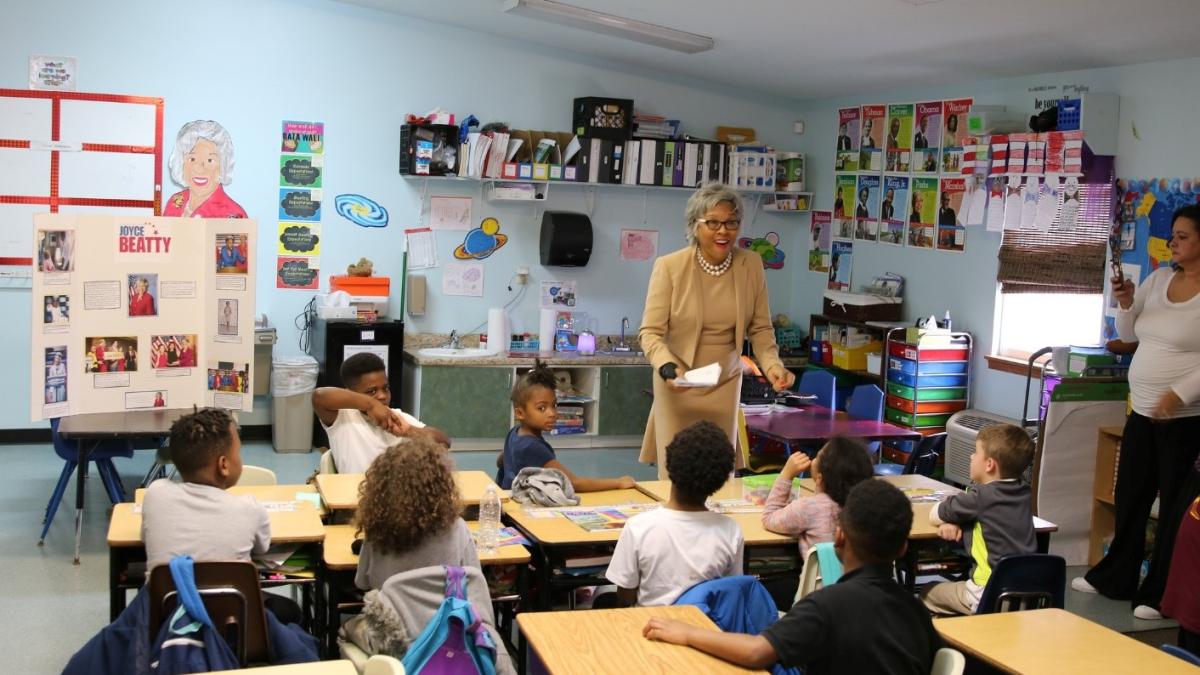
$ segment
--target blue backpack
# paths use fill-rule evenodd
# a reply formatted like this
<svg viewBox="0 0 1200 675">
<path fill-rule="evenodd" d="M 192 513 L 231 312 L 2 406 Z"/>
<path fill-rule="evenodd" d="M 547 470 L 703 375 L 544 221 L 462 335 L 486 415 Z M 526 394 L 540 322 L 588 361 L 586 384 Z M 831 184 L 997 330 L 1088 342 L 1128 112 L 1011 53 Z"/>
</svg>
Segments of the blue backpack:
<svg viewBox="0 0 1200 675">
<path fill-rule="evenodd" d="M 170 569 L 180 603 L 178 609 L 161 628 L 151 654 L 151 671 L 157 675 L 171 675 L 240 669 L 242 666 L 225 640 L 215 629 L 196 588 L 192 558 L 188 556 L 178 556 L 169 561 Z"/>
<path fill-rule="evenodd" d="M 445 566 L 446 574 L 445 597 L 437 612 L 409 647 L 403 659 L 403 665 L 407 673 L 430 675 L 495 675 L 496 647 L 489 632 L 471 603 L 467 599 L 465 569 L 454 566 Z"/>
</svg>

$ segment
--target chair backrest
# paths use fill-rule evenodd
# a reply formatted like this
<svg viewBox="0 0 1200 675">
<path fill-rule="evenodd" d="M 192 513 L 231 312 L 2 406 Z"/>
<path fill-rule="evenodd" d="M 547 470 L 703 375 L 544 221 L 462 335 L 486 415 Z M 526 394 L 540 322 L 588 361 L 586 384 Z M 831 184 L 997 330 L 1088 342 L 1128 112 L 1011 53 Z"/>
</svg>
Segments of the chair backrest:
<svg viewBox="0 0 1200 675">
<path fill-rule="evenodd" d="M 981 614 L 1053 607 L 1064 609 L 1066 568 L 1064 557 L 1046 554 L 1024 554 L 1006 556 L 1000 560 L 993 570 L 980 598 L 976 613 Z"/>
<path fill-rule="evenodd" d="M 1200 666 L 1200 657 L 1187 650 L 1175 645 L 1163 644 L 1161 648 L 1164 652 L 1183 660 L 1193 665 Z"/>
<path fill-rule="evenodd" d="M 822 587 L 817 550 L 815 546 L 810 547 L 805 556 L 797 590 L 794 600 L 794 602 L 798 602 L 806 596 L 816 590 Z"/>
<path fill-rule="evenodd" d="M 935 657 L 931 671 L 931 675 L 960 675 L 965 671 L 966 661 L 964 655 L 956 650 L 944 647 L 940 649 L 935 653 Z"/>
<path fill-rule="evenodd" d="M 909 455 L 903 473 L 908 474 L 918 474 L 930 477 L 936 468 L 938 460 L 944 450 L 947 437 L 946 431 L 926 436 L 920 441 Z"/>
<path fill-rule="evenodd" d="M 114 457 L 133 457 L 133 446 L 127 441 L 114 439 L 102 441 L 89 440 L 84 442 L 90 445 L 88 457 L 91 462 L 100 459 L 110 459 Z M 55 418 L 50 420 L 51 440 L 55 452 L 61 459 L 74 461 L 78 459 L 78 449 L 75 443 L 62 438 L 58 430 L 61 419 Z"/>
<path fill-rule="evenodd" d="M 362 675 L 405 675 L 406 671 L 401 661 L 391 656 L 379 654 L 368 657 Z"/>
<path fill-rule="evenodd" d="M 267 485 L 265 486 L 277 485 L 277 478 L 275 473 L 271 470 L 263 467 L 251 465 L 244 465 L 242 474 L 238 481 L 237 485 L 242 486 Z"/>
<path fill-rule="evenodd" d="M 253 563 L 238 561 L 194 562 L 194 572 L 197 589 L 218 633 L 224 636 L 243 664 L 252 663 L 266 663 L 269 659 L 269 641 L 263 600 L 257 571 Z M 151 569 L 148 583 L 149 605 L 148 624 L 151 644 L 155 640 L 163 622 L 169 619 L 177 604 L 174 582 L 168 565 L 159 565 Z"/>
<path fill-rule="evenodd" d="M 836 378 L 831 372 L 820 369 L 808 369 L 802 374 L 798 388 L 798 393 L 815 395 L 817 404 L 832 409 L 836 409 Z"/>
<path fill-rule="evenodd" d="M 337 470 L 334 461 L 333 455 L 331 450 L 326 450 L 321 454 L 319 464 L 319 472 L 322 474 L 336 474 Z"/>
<path fill-rule="evenodd" d="M 864 384 L 855 387 L 846 405 L 846 414 L 852 418 L 882 421 L 883 417 L 884 399 L 883 391 L 877 386 L 873 384 Z"/>
</svg>

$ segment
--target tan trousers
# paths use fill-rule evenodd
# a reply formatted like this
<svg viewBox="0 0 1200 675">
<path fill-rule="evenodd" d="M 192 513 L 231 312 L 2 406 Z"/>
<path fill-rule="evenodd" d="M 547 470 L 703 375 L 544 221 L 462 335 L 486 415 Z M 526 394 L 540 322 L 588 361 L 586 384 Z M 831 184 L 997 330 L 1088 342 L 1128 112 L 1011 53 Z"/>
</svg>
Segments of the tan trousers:
<svg viewBox="0 0 1200 675">
<path fill-rule="evenodd" d="M 971 598 L 967 591 L 967 581 L 945 582 L 937 584 L 929 589 L 923 599 L 925 606 L 931 611 L 937 614 L 948 615 L 967 615 L 974 614 L 974 609 L 971 605 Z"/>
</svg>

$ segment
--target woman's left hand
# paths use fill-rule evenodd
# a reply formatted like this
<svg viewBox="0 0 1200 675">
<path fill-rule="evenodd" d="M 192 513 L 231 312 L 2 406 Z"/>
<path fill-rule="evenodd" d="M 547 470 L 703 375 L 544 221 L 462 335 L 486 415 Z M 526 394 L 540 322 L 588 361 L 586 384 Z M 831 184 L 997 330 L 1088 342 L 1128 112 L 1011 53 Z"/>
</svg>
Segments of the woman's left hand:
<svg viewBox="0 0 1200 675">
<path fill-rule="evenodd" d="M 1159 400 L 1154 410 L 1153 417 L 1156 419 L 1168 419 L 1174 417 L 1183 403 L 1179 396 L 1172 390 L 1168 390 Z"/>
<path fill-rule="evenodd" d="M 778 365 L 767 372 L 767 377 L 775 391 L 785 391 L 790 389 L 795 381 L 795 375 L 790 371 Z"/>
</svg>

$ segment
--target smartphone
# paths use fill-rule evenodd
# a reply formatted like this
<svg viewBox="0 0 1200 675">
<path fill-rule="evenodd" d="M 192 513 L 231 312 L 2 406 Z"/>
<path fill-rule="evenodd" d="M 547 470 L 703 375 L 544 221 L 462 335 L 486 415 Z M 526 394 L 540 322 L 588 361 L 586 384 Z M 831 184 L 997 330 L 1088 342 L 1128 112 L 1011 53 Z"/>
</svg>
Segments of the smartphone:
<svg viewBox="0 0 1200 675">
<path fill-rule="evenodd" d="M 1113 273 L 1113 277 L 1124 282 L 1124 277 L 1121 258 L 1121 244 L 1119 235 L 1115 232 L 1110 235 L 1109 243 L 1111 256 L 1111 265 Z"/>
</svg>

